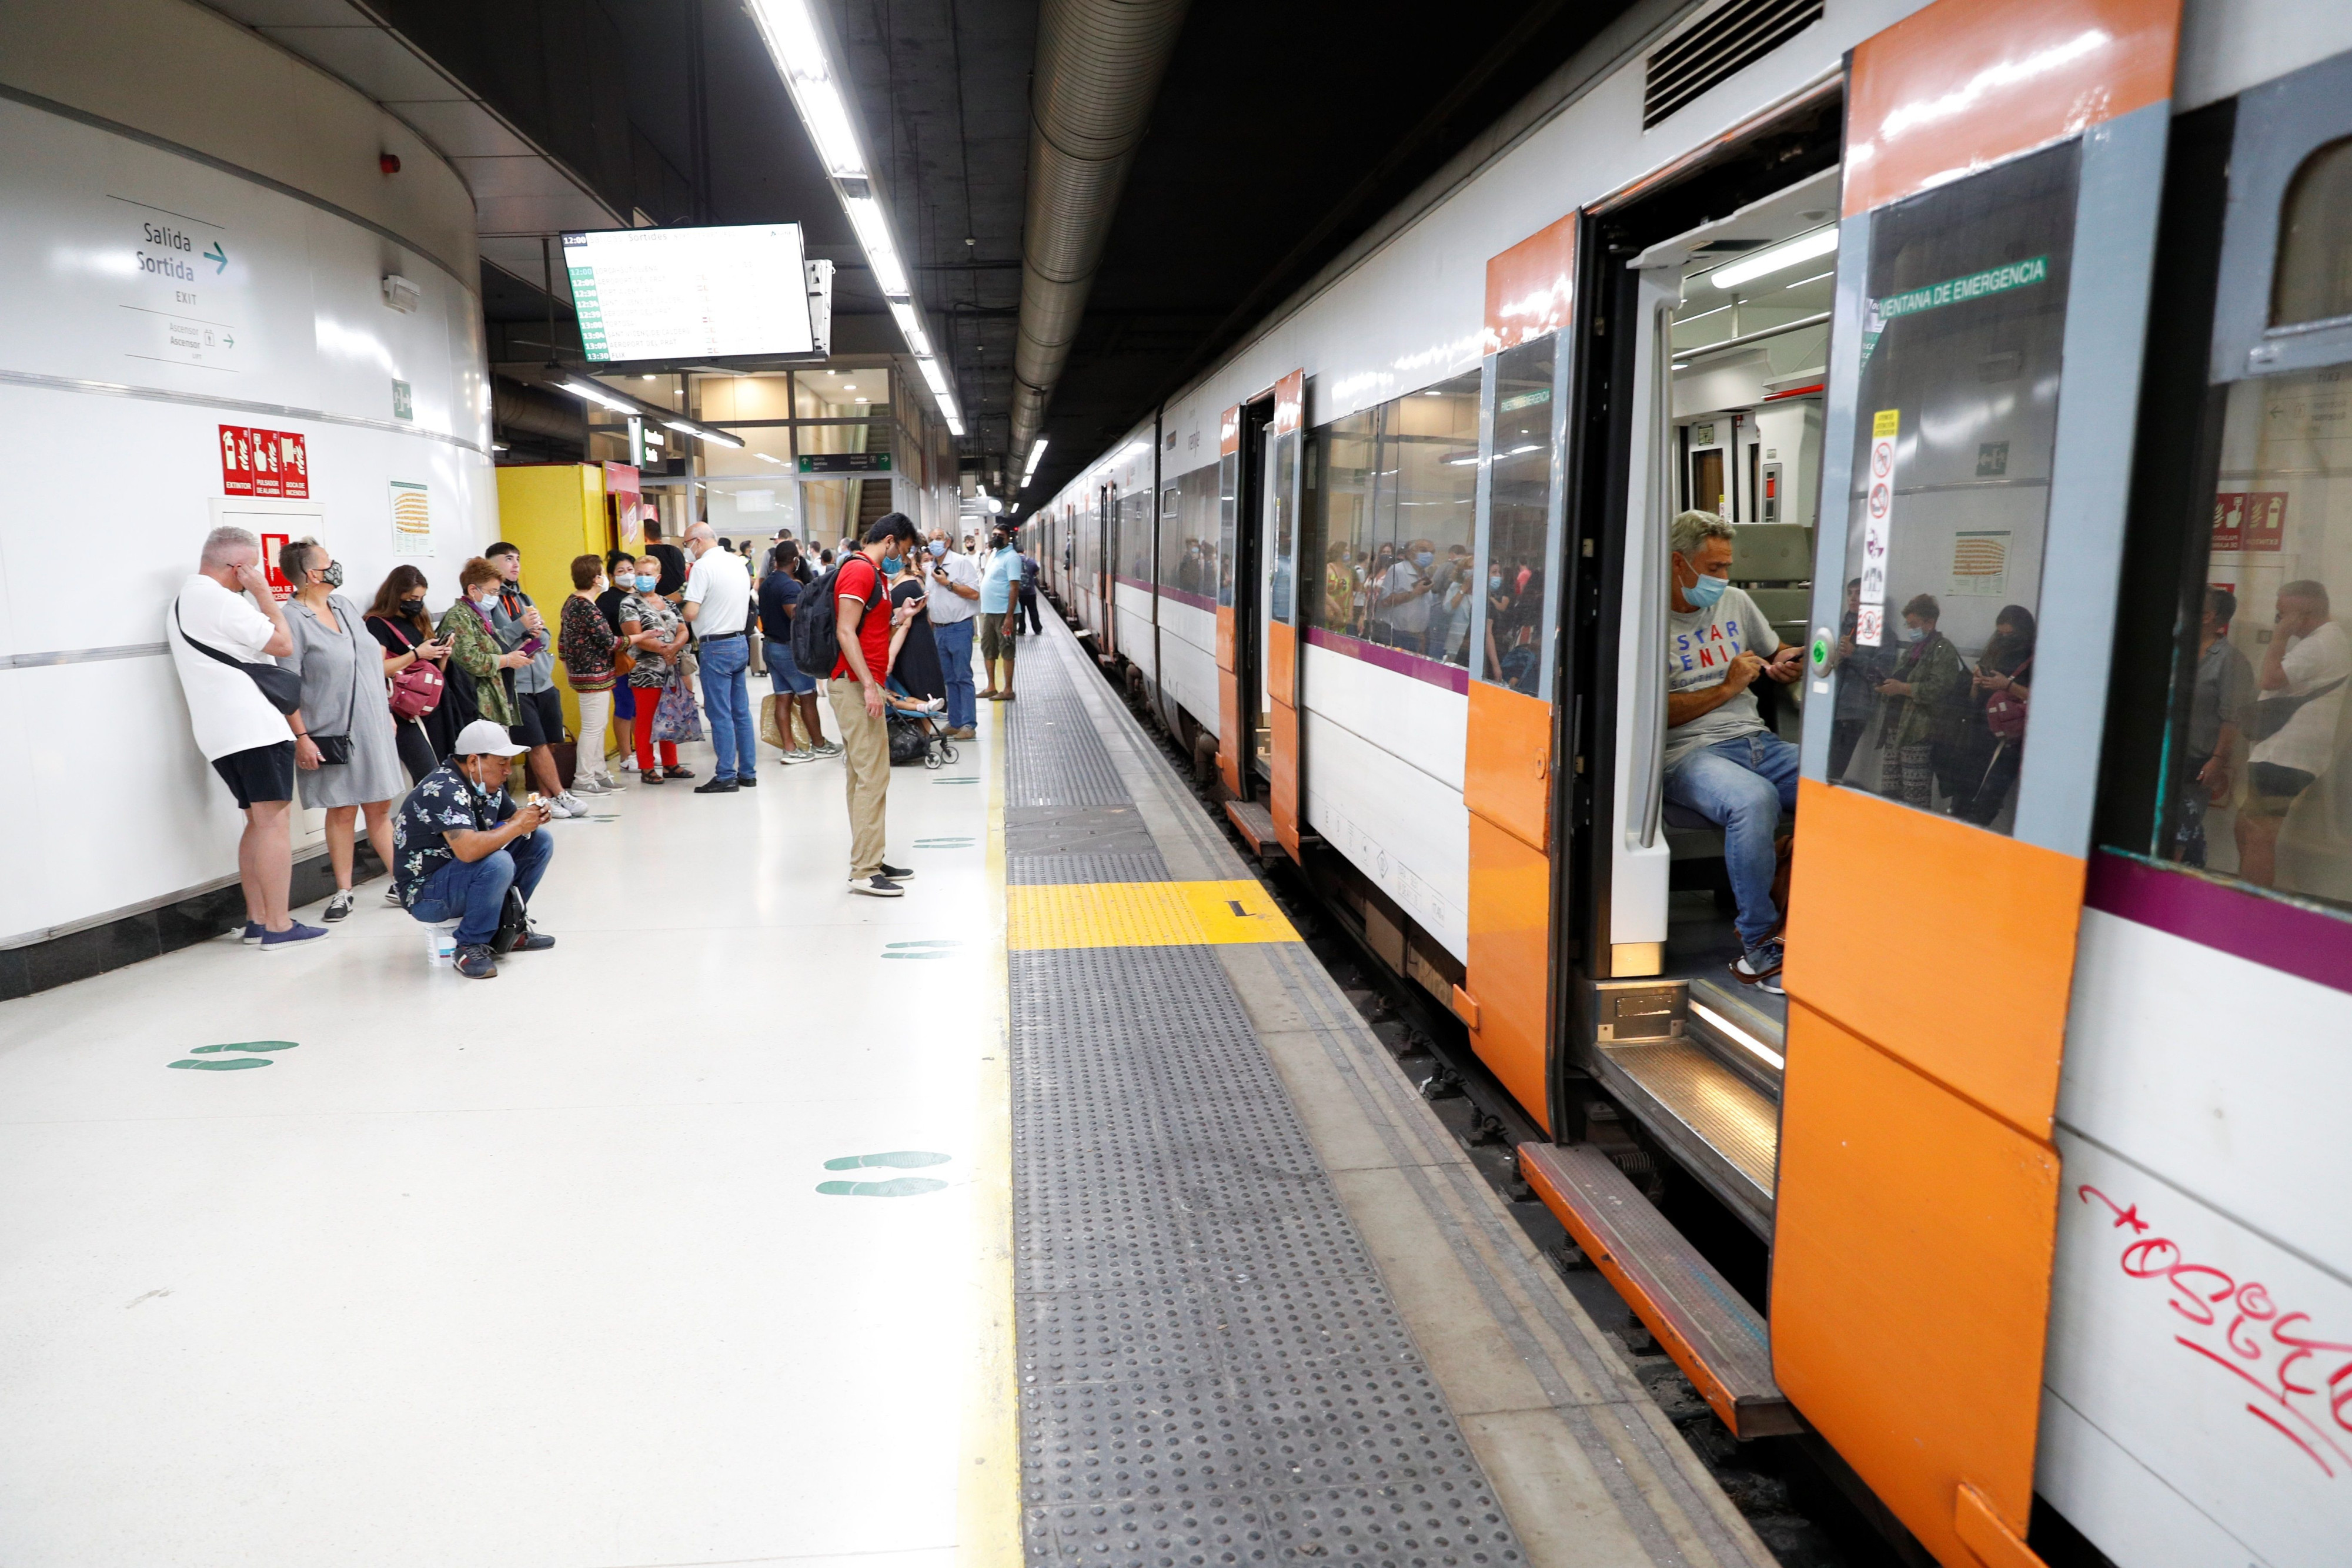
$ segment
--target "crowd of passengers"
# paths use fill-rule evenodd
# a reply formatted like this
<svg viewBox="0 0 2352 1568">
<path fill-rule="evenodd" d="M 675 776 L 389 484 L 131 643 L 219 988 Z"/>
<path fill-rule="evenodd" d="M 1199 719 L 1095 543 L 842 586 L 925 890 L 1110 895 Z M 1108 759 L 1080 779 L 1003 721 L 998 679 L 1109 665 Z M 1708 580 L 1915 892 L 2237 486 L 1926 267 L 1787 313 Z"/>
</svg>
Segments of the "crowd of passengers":
<svg viewBox="0 0 2352 1568">
<path fill-rule="evenodd" d="M 774 699 L 771 737 L 787 767 L 841 758 L 851 820 L 851 891 L 895 898 L 913 872 L 883 862 L 883 827 L 895 725 L 943 740 L 974 736 L 977 700 L 1010 701 L 1022 620 L 1036 629 L 1035 566 L 998 526 L 984 553 L 893 512 L 813 564 L 783 529 L 761 563 L 700 522 L 672 546 L 650 519 L 644 554 L 579 555 L 553 625 L 520 584 L 521 549 L 502 540 L 458 569 L 457 597 L 436 621 L 426 611 L 427 576 L 406 562 L 388 573 L 365 611 L 343 593 L 344 568 L 316 538 L 285 544 L 275 565 L 289 591 L 282 603 L 263 568 L 259 538 L 238 527 L 215 528 L 164 619 L 194 738 L 247 820 L 238 852 L 247 943 L 272 952 L 315 941 L 352 913 L 358 823 L 392 876 L 383 901 L 426 923 L 455 925 L 455 967 L 470 978 L 494 977 L 499 955 L 552 947 L 527 915 L 552 852 L 544 826 L 591 813 L 582 797 L 622 790 L 606 760 L 607 723 L 621 725 L 624 769 L 648 786 L 693 778 L 677 747 L 709 736 L 716 767 L 698 796 L 755 789 L 758 737 L 745 679 L 762 635 Z M 302 806 L 320 810 L 335 888 L 315 926 L 290 918 L 291 846 L 286 820 L 299 785 Z M 794 657 L 794 622 L 832 588 L 835 633 L 812 653 L 843 740 L 826 740 L 814 675 Z M 577 758 L 568 784 L 558 764 L 567 728 L 554 667 L 560 659 L 579 710 Z M 973 690 L 975 640 L 986 663 L 987 689 Z M 530 781 L 526 800 L 514 800 L 516 769 Z"/>
</svg>

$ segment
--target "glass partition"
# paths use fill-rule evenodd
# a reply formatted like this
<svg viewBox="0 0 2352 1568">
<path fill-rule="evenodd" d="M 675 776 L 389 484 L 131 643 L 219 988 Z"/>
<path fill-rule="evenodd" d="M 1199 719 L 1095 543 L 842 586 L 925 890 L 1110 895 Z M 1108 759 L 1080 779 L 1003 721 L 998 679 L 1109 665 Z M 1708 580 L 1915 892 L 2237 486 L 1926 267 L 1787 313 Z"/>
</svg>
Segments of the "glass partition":
<svg viewBox="0 0 2352 1568">
<path fill-rule="evenodd" d="M 1478 678 L 1529 695 L 1549 697 L 1550 661 L 1547 656 L 1553 615 L 1549 585 L 1556 574 L 1555 488 L 1559 356 L 1554 334 L 1500 351 L 1493 357 L 1492 408 L 1486 475 L 1487 502 L 1482 549 L 1484 571 L 1473 629 L 1479 646 L 1474 666 Z"/>
</svg>

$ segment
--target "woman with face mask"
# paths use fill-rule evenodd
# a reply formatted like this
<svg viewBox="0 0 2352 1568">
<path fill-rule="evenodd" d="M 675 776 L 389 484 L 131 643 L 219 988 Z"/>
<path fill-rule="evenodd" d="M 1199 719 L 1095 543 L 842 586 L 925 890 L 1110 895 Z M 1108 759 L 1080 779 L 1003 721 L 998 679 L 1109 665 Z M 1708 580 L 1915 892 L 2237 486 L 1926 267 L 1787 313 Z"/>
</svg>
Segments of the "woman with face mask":
<svg viewBox="0 0 2352 1568">
<path fill-rule="evenodd" d="M 437 632 L 449 649 L 450 700 L 457 705 L 450 719 L 460 727 L 478 717 L 510 726 L 517 722 L 517 708 L 511 687 L 512 671 L 529 664 L 531 655 L 521 651 L 505 652 L 488 619 L 504 577 L 498 567 L 482 558 L 474 558 L 462 565 L 459 582 L 460 596 L 444 614 Z"/>
<path fill-rule="evenodd" d="M 691 632 L 676 607 L 657 592 L 661 562 L 650 555 L 637 561 L 632 590 L 620 605 L 622 640 L 629 646 L 635 661 L 628 678 L 635 700 L 632 736 L 640 779 L 649 785 L 693 776 L 691 770 L 678 766 L 676 742 L 658 742 L 658 761 L 653 724 L 663 692 L 678 675 L 677 665 Z"/>
<path fill-rule="evenodd" d="M 578 703 L 579 723 L 573 785 L 580 793 L 603 794 L 622 789 L 606 768 L 606 744 L 615 678 L 614 655 L 619 638 L 599 609 L 598 599 L 607 587 L 603 564 L 594 554 L 583 554 L 573 559 L 570 570 L 575 591 L 563 602 L 559 618 L 558 653 Z"/>
<path fill-rule="evenodd" d="M 295 716 L 297 779 L 304 807 L 325 810 L 325 833 L 337 889 L 322 914 L 326 922 L 341 921 L 352 913 L 356 817 L 364 809 L 371 842 L 383 863 L 390 867 L 394 852 L 389 803 L 405 789 L 382 666 L 381 645 L 362 630 L 360 609 L 340 591 L 343 570 L 323 546 L 306 538 L 280 549 L 279 572 L 296 588 L 286 616 L 294 648 L 281 662 L 301 676 L 301 706 Z"/>
<path fill-rule="evenodd" d="M 382 648 L 385 679 L 394 680 L 418 664 L 442 674 L 445 682 L 449 646 L 436 636 L 425 611 L 426 577 L 419 568 L 404 564 L 394 569 L 383 581 L 363 622 Z M 447 753 L 454 735 L 445 685 L 442 698 L 419 717 L 405 717 L 394 710 L 395 737 L 401 761 L 413 784 L 422 779 Z"/>
</svg>

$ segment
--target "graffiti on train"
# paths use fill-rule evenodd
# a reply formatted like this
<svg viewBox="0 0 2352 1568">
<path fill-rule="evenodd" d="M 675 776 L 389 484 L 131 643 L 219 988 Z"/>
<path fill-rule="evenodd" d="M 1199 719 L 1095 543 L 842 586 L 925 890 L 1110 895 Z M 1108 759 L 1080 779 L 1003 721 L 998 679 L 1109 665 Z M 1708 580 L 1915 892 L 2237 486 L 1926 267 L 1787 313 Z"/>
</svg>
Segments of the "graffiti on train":
<svg viewBox="0 0 2352 1568">
<path fill-rule="evenodd" d="M 2175 1343 L 2244 1382 L 2262 1397 L 2246 1405 L 2248 1414 L 2291 1442 L 2331 1479 L 2352 1466 L 2352 1343 L 2318 1338 L 2307 1312 L 2284 1310 L 2260 1281 L 2239 1281 L 2223 1270 L 2193 1260 L 2171 1239 L 2147 1234 L 2154 1227 L 2135 1204 L 2122 1205 L 2094 1186 L 2077 1186 L 2078 1201 L 2103 1203 L 2114 1217 L 2114 1228 L 2130 1233 L 2117 1259 L 2124 1275 L 2167 1286 L 2168 1304 L 2191 1331 L 2175 1333 Z"/>
</svg>

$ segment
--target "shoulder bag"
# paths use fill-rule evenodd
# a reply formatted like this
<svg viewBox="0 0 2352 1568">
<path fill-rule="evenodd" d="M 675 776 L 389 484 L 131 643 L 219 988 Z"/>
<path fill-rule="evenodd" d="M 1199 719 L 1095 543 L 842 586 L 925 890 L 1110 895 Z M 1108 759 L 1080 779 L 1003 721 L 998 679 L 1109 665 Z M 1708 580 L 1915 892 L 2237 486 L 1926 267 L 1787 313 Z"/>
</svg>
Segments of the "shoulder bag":
<svg viewBox="0 0 2352 1568">
<path fill-rule="evenodd" d="M 2027 695 L 2013 686 L 1990 694 L 1985 706 L 1984 714 L 1987 728 L 1996 739 L 2006 742 L 2021 740 L 2025 731 L 2028 709 Z M 2033 662 L 2031 656 L 2011 674 L 2012 683 L 2025 675 Z"/>
<path fill-rule="evenodd" d="M 337 735 L 309 734 L 308 737 L 319 751 L 322 766 L 347 766 L 352 758 L 351 727 L 357 723 L 356 706 L 359 686 L 361 651 L 359 643 L 359 628 L 354 625 L 346 605 L 344 613 L 338 615 L 342 630 L 351 643 L 353 666 L 352 692 L 344 732 Z"/>
<path fill-rule="evenodd" d="M 298 673 L 276 663 L 249 663 L 236 659 L 194 639 L 185 632 L 177 600 L 173 605 L 174 624 L 184 641 L 193 649 L 215 661 L 244 672 L 278 714 L 290 716 L 299 711 L 302 683 Z"/>
<path fill-rule="evenodd" d="M 2305 706 L 2344 686 L 2349 677 L 2340 677 L 2299 695 L 2262 697 L 2253 704 L 2245 727 L 2245 734 L 2250 741 L 2257 743 L 2269 739 L 2282 730 Z"/>
<path fill-rule="evenodd" d="M 447 685 L 441 670 L 420 657 L 389 678 L 389 703 L 396 718 L 405 721 L 419 721 L 437 709 Z M 401 623 L 386 617 L 383 622 L 394 631 L 405 651 L 414 653 L 418 645 Z"/>
</svg>

